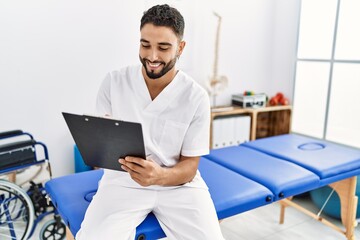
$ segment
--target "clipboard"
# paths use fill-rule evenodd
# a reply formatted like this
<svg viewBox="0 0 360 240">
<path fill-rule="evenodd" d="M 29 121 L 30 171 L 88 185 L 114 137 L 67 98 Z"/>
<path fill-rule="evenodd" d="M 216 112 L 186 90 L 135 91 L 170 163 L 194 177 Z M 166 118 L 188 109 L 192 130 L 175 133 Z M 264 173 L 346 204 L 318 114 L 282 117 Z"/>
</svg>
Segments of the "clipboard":
<svg viewBox="0 0 360 240">
<path fill-rule="evenodd" d="M 142 128 L 140 123 L 122 121 L 106 118 L 83 115 L 79 115 L 62 112 L 63 116 L 74 140 L 85 163 L 90 166 L 122 171 L 124 171 L 120 166 L 118 159 L 128 156 L 140 157 L 141 158 L 146 159 Z"/>
</svg>

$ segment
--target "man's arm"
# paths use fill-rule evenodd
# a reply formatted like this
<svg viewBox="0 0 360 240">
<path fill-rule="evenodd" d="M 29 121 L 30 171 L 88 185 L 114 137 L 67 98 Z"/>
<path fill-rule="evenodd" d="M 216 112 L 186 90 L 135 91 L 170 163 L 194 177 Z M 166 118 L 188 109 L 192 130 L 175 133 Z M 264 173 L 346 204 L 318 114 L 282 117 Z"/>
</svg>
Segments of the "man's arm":
<svg viewBox="0 0 360 240">
<path fill-rule="evenodd" d="M 170 168 L 162 167 L 153 161 L 134 157 L 128 157 L 119 160 L 123 169 L 129 173 L 133 180 L 140 184 L 142 186 L 158 185 L 165 186 L 176 186 L 184 184 L 191 181 L 195 177 L 197 170 L 199 162 L 200 157 L 192 157 L 180 156 L 180 160 L 177 164 Z"/>
</svg>

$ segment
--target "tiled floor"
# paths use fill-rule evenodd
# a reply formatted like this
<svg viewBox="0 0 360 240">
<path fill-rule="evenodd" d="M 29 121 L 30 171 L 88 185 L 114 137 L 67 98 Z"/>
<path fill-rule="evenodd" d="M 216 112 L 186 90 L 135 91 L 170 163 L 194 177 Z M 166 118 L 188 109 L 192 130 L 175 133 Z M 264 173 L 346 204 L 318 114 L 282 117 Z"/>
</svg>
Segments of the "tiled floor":
<svg viewBox="0 0 360 240">
<path fill-rule="evenodd" d="M 255 209 L 224 220 L 222 221 L 221 228 L 225 239 L 230 240 L 321 240 L 337 240 L 346 239 L 344 235 L 329 227 L 319 222 L 299 211 L 290 207 L 286 208 L 285 223 L 281 225 L 278 223 L 279 219 L 280 207 L 279 203 L 275 203 L 270 205 Z M 317 212 L 318 210 L 313 204 L 311 200 L 307 197 L 294 200 L 300 203 L 308 209 Z M 339 226 L 342 226 L 339 220 L 327 217 L 325 217 L 329 220 Z M 360 240 L 360 227 L 357 227 L 355 233 L 356 238 Z"/>
<path fill-rule="evenodd" d="M 332 229 L 291 207 L 286 208 L 285 223 L 281 225 L 278 222 L 279 218 L 280 206 L 277 202 L 273 204 L 258 208 L 223 220 L 220 225 L 224 236 L 226 240 L 346 240 L 345 236 L 338 232 Z M 318 211 L 311 201 L 308 197 L 294 199 L 308 209 L 315 212 Z M 39 224 L 31 240 L 35 240 L 39 239 L 39 232 L 41 228 L 41 224 Z M 339 220 L 327 217 L 327 219 L 339 226 L 342 226 Z M 356 239 L 360 239 L 360 227 L 357 227 L 355 233 Z"/>
</svg>

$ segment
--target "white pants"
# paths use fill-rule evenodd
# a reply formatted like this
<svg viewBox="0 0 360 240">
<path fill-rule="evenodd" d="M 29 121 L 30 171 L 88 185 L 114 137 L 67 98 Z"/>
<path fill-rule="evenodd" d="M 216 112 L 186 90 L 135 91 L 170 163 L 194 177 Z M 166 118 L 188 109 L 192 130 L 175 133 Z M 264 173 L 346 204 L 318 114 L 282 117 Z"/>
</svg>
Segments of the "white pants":
<svg viewBox="0 0 360 240">
<path fill-rule="evenodd" d="M 204 240 L 219 240 L 223 239 L 215 209 L 208 190 L 200 188 L 182 187 L 166 190 L 155 190 L 128 188 L 112 184 L 100 184 L 99 189 L 89 206 L 86 213 L 80 229 L 76 236 L 76 240 L 97 240 L 102 239 L 113 240 L 132 240 L 135 238 L 136 228 L 146 217 L 149 212 L 153 212 L 157 218 L 168 239 L 180 240 L 184 239 Z"/>
</svg>

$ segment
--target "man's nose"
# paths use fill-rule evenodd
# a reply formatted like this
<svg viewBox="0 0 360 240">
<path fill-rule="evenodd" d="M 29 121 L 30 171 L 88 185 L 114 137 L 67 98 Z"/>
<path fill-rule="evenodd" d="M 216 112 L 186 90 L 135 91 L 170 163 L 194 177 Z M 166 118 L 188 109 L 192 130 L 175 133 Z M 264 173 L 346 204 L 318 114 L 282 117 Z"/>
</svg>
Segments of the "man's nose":
<svg viewBox="0 0 360 240">
<path fill-rule="evenodd" d="M 157 59 L 158 61 L 158 51 L 154 49 L 152 49 L 149 54 L 149 60 L 152 62 L 156 61 Z"/>
</svg>

